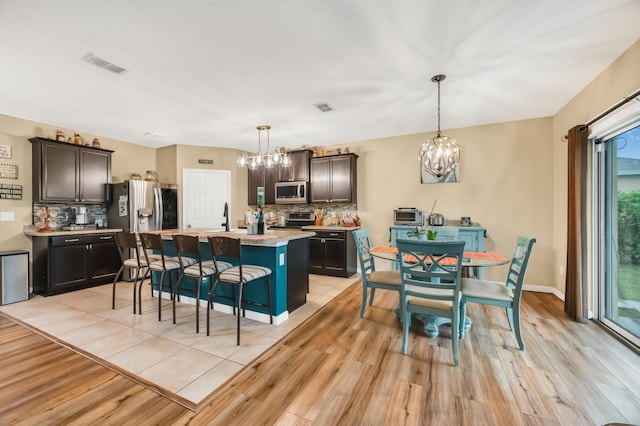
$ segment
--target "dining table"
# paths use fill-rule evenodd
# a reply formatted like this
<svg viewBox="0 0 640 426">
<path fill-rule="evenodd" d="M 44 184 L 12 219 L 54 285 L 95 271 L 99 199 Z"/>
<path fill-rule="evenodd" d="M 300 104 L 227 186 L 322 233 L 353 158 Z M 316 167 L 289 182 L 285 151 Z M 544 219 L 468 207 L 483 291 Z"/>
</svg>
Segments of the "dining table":
<svg viewBox="0 0 640 426">
<path fill-rule="evenodd" d="M 471 268 L 486 267 L 492 267 L 504 265 L 510 262 L 509 258 L 498 252 L 486 252 L 464 251 L 462 264 L 463 268 L 462 277 L 469 277 Z M 450 319 L 433 315 L 423 315 L 421 314 L 414 317 L 424 324 L 424 331 L 427 337 L 432 338 L 439 336 L 439 326 L 452 323 Z M 394 262 L 398 262 L 399 258 L 398 248 L 394 246 L 374 246 L 369 251 L 372 256 Z M 462 338 L 467 330 L 471 329 L 472 321 L 467 315 L 464 319 L 464 332 L 459 332 L 459 337 Z M 396 315 L 402 320 L 399 306 L 396 311 Z M 405 260 L 411 262 L 410 257 L 406 257 Z M 408 254 L 404 256 L 412 256 Z"/>
</svg>

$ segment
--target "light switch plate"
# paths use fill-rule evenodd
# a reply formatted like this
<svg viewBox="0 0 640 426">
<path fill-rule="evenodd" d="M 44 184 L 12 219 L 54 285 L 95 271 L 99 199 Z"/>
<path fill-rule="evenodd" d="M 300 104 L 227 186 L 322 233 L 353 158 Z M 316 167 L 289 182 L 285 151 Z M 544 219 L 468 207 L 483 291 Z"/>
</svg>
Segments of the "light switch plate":
<svg viewBox="0 0 640 426">
<path fill-rule="evenodd" d="M 15 219 L 15 217 L 14 212 L 0 212 L 0 221 L 14 221 Z"/>
<path fill-rule="evenodd" d="M 284 266 L 285 260 L 284 253 L 280 253 L 279 256 L 279 266 Z"/>
</svg>

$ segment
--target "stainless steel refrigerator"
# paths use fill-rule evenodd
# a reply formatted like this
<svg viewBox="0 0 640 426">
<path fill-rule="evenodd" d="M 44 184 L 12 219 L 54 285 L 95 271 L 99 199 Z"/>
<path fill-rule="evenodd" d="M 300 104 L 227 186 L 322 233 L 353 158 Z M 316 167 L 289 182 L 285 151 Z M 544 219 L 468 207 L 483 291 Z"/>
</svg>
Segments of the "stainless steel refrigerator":
<svg viewBox="0 0 640 426">
<path fill-rule="evenodd" d="M 166 229 L 178 229 L 178 209 L 177 184 L 164 184 L 155 182 L 139 180 L 129 180 L 124 182 L 109 184 L 109 197 L 110 203 L 107 209 L 108 228 L 120 228 L 128 232 L 142 232 Z M 133 270 L 125 271 L 122 279 L 133 280 Z M 135 257 L 135 253 L 132 249 L 129 253 L 124 253 L 126 258 Z"/>
<path fill-rule="evenodd" d="M 108 228 L 121 228 L 128 232 L 142 232 L 166 229 L 178 229 L 178 208 L 177 185 L 140 180 L 129 180 L 124 182 L 109 184 L 110 205 L 107 210 Z"/>
</svg>

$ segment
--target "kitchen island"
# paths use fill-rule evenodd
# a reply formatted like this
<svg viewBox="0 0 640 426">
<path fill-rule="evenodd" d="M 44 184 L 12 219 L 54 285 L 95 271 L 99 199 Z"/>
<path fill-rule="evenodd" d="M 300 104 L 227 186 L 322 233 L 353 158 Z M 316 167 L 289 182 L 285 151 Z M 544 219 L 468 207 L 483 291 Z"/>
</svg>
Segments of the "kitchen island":
<svg viewBox="0 0 640 426">
<path fill-rule="evenodd" d="M 269 230 L 264 234 L 248 235 L 245 230 L 237 229 L 226 232 L 218 230 L 194 229 L 174 230 L 159 231 L 164 241 L 165 254 L 171 256 L 177 255 L 172 239 L 174 234 L 195 235 L 200 239 L 203 260 L 212 259 L 212 254 L 207 238 L 211 236 L 224 236 L 241 239 L 243 263 L 265 266 L 271 269 L 271 290 L 272 312 L 274 324 L 279 324 L 287 320 L 289 313 L 306 303 L 306 296 L 309 291 L 309 238 L 315 235 L 315 232 L 294 230 Z M 250 284 L 245 289 L 247 299 L 266 302 L 266 285 Z M 269 323 L 269 316 L 266 308 L 247 306 L 246 317 L 263 322 Z M 195 279 L 185 277 L 181 286 L 181 295 L 195 299 Z M 232 308 L 224 298 L 214 300 L 214 309 L 228 313 L 232 313 Z M 201 291 L 201 299 L 206 300 L 209 288 L 209 280 L 203 280 Z M 222 285 L 217 288 L 216 292 L 225 296 L 231 296 L 231 290 L 228 286 Z"/>
</svg>

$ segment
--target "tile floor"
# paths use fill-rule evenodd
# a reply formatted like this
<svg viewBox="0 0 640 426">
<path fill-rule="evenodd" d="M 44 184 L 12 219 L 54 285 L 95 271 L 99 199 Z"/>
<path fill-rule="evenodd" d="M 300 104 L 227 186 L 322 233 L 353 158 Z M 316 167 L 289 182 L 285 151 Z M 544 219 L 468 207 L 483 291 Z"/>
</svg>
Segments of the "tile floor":
<svg viewBox="0 0 640 426">
<path fill-rule="evenodd" d="M 289 319 L 277 326 L 242 318 L 241 327 L 241 346 L 236 346 L 236 317 L 212 310 L 211 336 L 206 336 L 206 313 L 201 303 L 200 334 L 195 334 L 195 306 L 187 304 L 177 304 L 177 325 L 172 324 L 171 301 L 163 300 L 162 321 L 158 321 L 157 298 L 152 299 L 148 288 L 143 289 L 143 315 L 132 314 L 132 283 L 122 282 L 117 285 L 116 310 L 111 309 L 111 284 L 49 297 L 35 296 L 28 301 L 0 306 L 0 310 L 75 347 L 120 368 L 133 377 L 137 376 L 197 405 L 219 386 L 349 286 L 360 278 L 359 273 L 347 279 L 314 275 L 310 275 L 310 292 L 307 297 L 307 303 L 290 314 Z"/>
</svg>

